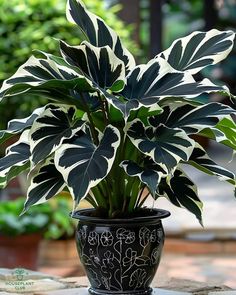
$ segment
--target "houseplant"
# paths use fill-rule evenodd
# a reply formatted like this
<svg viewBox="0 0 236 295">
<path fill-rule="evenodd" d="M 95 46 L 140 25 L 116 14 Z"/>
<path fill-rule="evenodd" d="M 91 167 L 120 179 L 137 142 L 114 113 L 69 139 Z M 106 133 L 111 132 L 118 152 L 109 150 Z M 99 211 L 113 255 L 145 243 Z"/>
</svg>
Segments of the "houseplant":
<svg viewBox="0 0 236 295">
<path fill-rule="evenodd" d="M 228 55 L 233 45 L 234 33 L 230 31 L 222 32 L 215 30 L 207 32 L 195 32 L 184 38 L 176 40 L 169 49 L 159 54 L 145 65 L 136 66 L 133 56 L 122 44 L 118 36 L 102 20 L 87 10 L 81 1 L 69 0 L 67 4 L 67 18 L 78 25 L 87 39 L 78 46 L 71 46 L 59 40 L 62 58 L 40 51 L 40 58 L 32 56 L 13 76 L 4 82 L 0 92 L 0 98 L 32 93 L 48 97 L 52 102 L 34 111 L 28 118 L 9 121 L 8 129 L 1 132 L 1 143 L 15 133 L 21 133 L 19 141 L 7 149 L 6 156 L 0 160 L 1 182 L 2 186 L 22 171 L 29 170 L 29 187 L 24 212 L 32 205 L 46 201 L 62 190 L 69 190 L 75 202 L 72 215 L 80 220 L 77 232 L 77 244 L 91 284 L 90 294 L 150 294 L 151 290 L 149 286 L 159 263 L 164 237 L 161 219 L 170 215 L 166 210 L 144 208 L 143 204 L 149 193 L 154 199 L 165 196 L 176 206 L 184 207 L 194 214 L 201 224 L 202 201 L 198 198 L 195 185 L 181 169 L 181 164 L 189 164 L 204 172 L 236 185 L 234 174 L 220 167 L 209 158 L 205 150 L 189 136 L 199 134 L 213 139 L 235 150 L 235 124 L 231 116 L 235 113 L 235 99 L 229 92 L 228 87 L 216 85 L 207 79 L 196 81 L 193 76 L 204 67 L 217 63 Z M 218 92 L 230 96 L 232 107 L 214 102 L 202 105 L 197 98 L 201 93 Z M 83 197 L 94 206 L 94 210 L 75 211 L 77 205 Z"/>
<path fill-rule="evenodd" d="M 0 267 L 9 267 L 7 268 L 23 267 L 31 269 L 37 269 L 39 244 L 43 237 L 44 232 L 49 224 L 49 213 L 50 213 L 48 204 L 41 205 L 40 207 L 32 207 L 24 216 L 20 217 L 19 216 L 24 206 L 24 202 L 25 198 L 21 197 L 14 201 L 0 201 L 0 254 L 1 258 Z"/>
</svg>

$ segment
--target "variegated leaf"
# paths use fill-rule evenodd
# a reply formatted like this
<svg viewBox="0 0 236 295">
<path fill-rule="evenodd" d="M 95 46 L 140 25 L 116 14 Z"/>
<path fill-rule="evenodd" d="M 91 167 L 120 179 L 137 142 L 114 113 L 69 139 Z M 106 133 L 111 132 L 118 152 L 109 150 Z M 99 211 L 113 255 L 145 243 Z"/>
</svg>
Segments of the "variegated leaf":
<svg viewBox="0 0 236 295">
<path fill-rule="evenodd" d="M 38 172 L 34 175 L 30 177 L 30 185 L 27 192 L 27 198 L 24 206 L 24 210 L 22 214 L 27 210 L 28 210 L 30 206 L 38 204 L 45 202 L 57 194 L 62 191 L 65 186 L 64 180 L 60 172 L 56 168 L 52 159 L 48 159 L 40 168 Z"/>
<path fill-rule="evenodd" d="M 104 89 L 109 88 L 116 91 L 120 91 L 124 87 L 125 73 L 125 66 L 123 62 L 117 57 L 109 46 L 97 47 L 94 46 L 85 41 L 79 46 L 71 46 L 62 41 L 60 43 L 61 52 L 66 61 L 71 65 L 79 68 L 83 74 L 85 74 L 94 83 L 100 87 Z"/>
<path fill-rule="evenodd" d="M 1 144 L 14 135 L 20 133 L 26 129 L 30 128 L 32 125 L 34 121 L 44 109 L 44 107 L 40 108 L 38 108 L 34 110 L 32 114 L 28 117 L 23 119 L 15 119 L 11 120 L 8 122 L 8 126 L 6 130 L 1 130 L 0 133 L 0 144 Z"/>
<path fill-rule="evenodd" d="M 6 153 L 4 157 L 0 159 L 0 187 L 5 187 L 9 180 L 13 178 L 25 170 L 28 169 L 29 166 L 30 150 L 28 142 L 28 130 L 25 130 L 18 141 L 7 148 Z"/>
<path fill-rule="evenodd" d="M 120 165 L 125 171 L 129 176 L 133 177 L 137 176 L 140 180 L 143 183 L 147 186 L 149 190 L 153 197 L 155 197 L 155 193 L 163 175 L 163 173 L 156 163 L 155 164 L 152 160 L 147 163 L 144 164 L 144 167 L 142 167 L 136 163 L 132 161 L 128 160 L 124 160 L 126 161 L 122 161 Z"/>
<path fill-rule="evenodd" d="M 76 111 L 76 108 L 72 106 L 60 105 L 56 105 L 50 104 L 46 106 L 44 111 L 34 122 L 30 131 L 30 139 L 31 161 L 35 164 L 43 160 L 51 154 L 62 144 L 63 140 L 73 137 L 75 133 L 79 131 L 83 126 L 86 122 L 79 120 L 74 120 L 74 116 Z"/>
<path fill-rule="evenodd" d="M 68 187 L 76 203 L 86 196 L 91 188 L 95 186 L 106 177 L 110 170 L 114 161 L 117 149 L 120 143 L 120 134 L 117 128 L 110 125 L 108 125 L 105 130 L 102 138 L 98 146 L 94 145 L 89 135 L 84 133 L 84 134 L 78 137 L 70 143 L 64 143 L 55 153 L 55 164 L 57 169 L 61 172 Z"/>
<path fill-rule="evenodd" d="M 119 59 L 123 61 L 126 67 L 126 72 L 129 72 L 135 65 L 135 61 L 132 55 L 122 44 L 119 37 L 117 35 L 114 30 L 107 26 L 105 22 L 99 17 L 92 13 L 87 10 L 82 1 L 78 0 L 68 0 L 67 5 L 67 19 L 71 22 L 77 24 L 86 37 L 90 42 L 93 45 L 97 47 L 102 47 L 107 45 L 113 50 L 115 54 Z"/>
<path fill-rule="evenodd" d="M 196 186 L 187 176 L 182 170 L 176 169 L 174 173 L 173 177 L 162 178 L 162 180 L 158 188 L 157 195 L 159 197 L 165 196 L 170 202 L 176 206 L 185 208 L 196 216 L 202 226 L 202 209 L 203 205 L 197 194 L 197 190 Z"/>
<path fill-rule="evenodd" d="M 127 131 L 127 133 L 131 141 L 142 153 L 151 157 L 155 163 L 159 165 L 166 173 L 172 173 L 173 171 L 181 160 L 186 161 L 188 160 L 193 150 L 194 146 L 194 141 L 188 137 L 186 133 L 182 130 L 178 128 L 169 128 L 163 125 L 158 126 L 157 128 L 145 127 L 140 120 L 136 120 L 131 122 L 130 126 Z"/>
<path fill-rule="evenodd" d="M 197 142 L 196 145 L 191 156 L 190 157 L 189 161 L 187 163 L 204 172 L 210 175 L 214 175 L 218 177 L 221 180 L 227 181 L 232 184 L 234 185 L 236 184 L 235 179 L 235 175 L 231 172 L 215 163 L 207 154 L 203 147 L 201 147 Z"/>
<path fill-rule="evenodd" d="M 226 31 L 222 32 L 215 29 L 213 29 L 207 32 L 201 32 L 197 31 L 192 33 L 186 37 L 175 40 L 171 46 L 166 50 L 158 55 L 156 58 L 161 57 L 165 58 L 172 67 L 177 70 L 182 71 L 187 71 L 191 73 L 191 74 L 195 74 L 208 65 L 212 65 L 217 63 L 226 58 L 228 54 L 229 54 L 233 47 L 233 41 L 236 34 L 232 31 Z"/>
<path fill-rule="evenodd" d="M 225 86 L 217 86 L 207 79 L 205 79 L 199 82 L 196 82 L 190 73 L 186 72 L 185 73 L 176 71 L 169 65 L 167 61 L 161 58 L 158 58 L 147 64 L 137 66 L 131 71 L 127 77 L 126 85 L 125 86 L 121 93 L 127 100 L 131 100 L 135 99 L 144 105 L 149 106 L 167 97 L 180 98 L 194 98 L 199 95 L 204 93 L 219 92 L 224 92 L 228 94 L 230 90 Z"/>
<path fill-rule="evenodd" d="M 0 99 L 7 96 L 11 96 L 26 92 L 32 90 L 35 92 L 40 91 L 41 96 L 42 94 L 48 96 L 52 99 L 56 101 L 63 101 L 63 103 L 68 103 L 72 104 L 75 103 L 69 95 L 69 90 L 73 89 L 81 91 L 92 91 L 92 86 L 90 81 L 68 66 L 67 67 L 57 63 L 54 61 L 49 59 L 38 59 L 33 56 L 31 56 L 26 63 L 19 67 L 16 73 L 11 77 L 3 82 L 3 84 L 0 90 Z"/>
<path fill-rule="evenodd" d="M 172 128 L 180 128 L 184 130 L 188 134 L 193 134 L 197 133 L 206 128 L 212 127 L 216 126 L 219 121 L 224 117 L 230 114 L 236 113 L 232 108 L 226 105 L 219 103 L 213 102 L 197 107 L 189 104 L 185 104 L 172 110 L 167 106 L 163 108 L 164 111 L 160 115 L 149 118 L 149 122 L 152 126 L 156 127 L 162 124 Z"/>
</svg>

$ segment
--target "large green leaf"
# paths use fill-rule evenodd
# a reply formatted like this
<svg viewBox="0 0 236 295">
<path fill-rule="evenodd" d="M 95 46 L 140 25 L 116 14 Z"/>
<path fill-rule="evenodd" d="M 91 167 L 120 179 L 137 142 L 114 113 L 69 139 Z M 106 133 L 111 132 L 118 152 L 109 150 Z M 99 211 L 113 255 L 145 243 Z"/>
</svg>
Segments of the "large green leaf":
<svg viewBox="0 0 236 295">
<path fill-rule="evenodd" d="M 207 128 L 201 131 L 199 134 L 212 139 L 219 143 L 223 144 L 230 147 L 231 148 L 236 151 L 236 125 L 233 119 L 229 116 L 228 116 L 224 118 L 213 128 Z"/>
<path fill-rule="evenodd" d="M 192 33 L 186 37 L 175 40 L 171 46 L 166 50 L 158 55 L 156 58 L 161 57 L 165 58 L 172 67 L 177 70 L 182 71 L 187 71 L 191 73 L 191 74 L 195 74 L 208 65 L 212 65 L 217 63 L 226 58 L 228 54 L 229 54 L 233 47 L 233 41 L 236 34 L 232 31 L 227 31 L 223 32 L 213 29 L 207 32 L 201 32 L 197 31 Z"/>
<path fill-rule="evenodd" d="M 151 160 L 149 160 L 145 162 L 143 167 L 134 162 L 129 160 L 124 160 L 120 165 L 130 177 L 138 177 L 142 183 L 144 183 L 148 188 L 153 197 L 155 197 L 156 191 L 159 184 L 163 175 L 162 169 L 160 169 L 156 163 Z"/>
<path fill-rule="evenodd" d="M 98 184 L 103 179 L 107 176 L 111 168 L 116 155 L 116 151 L 120 143 L 120 134 L 117 128 L 110 125 L 108 125 L 105 130 L 102 138 L 98 146 L 94 145 L 89 135 L 84 133 L 72 141 L 72 143 L 64 143 L 59 149 L 55 151 L 55 163 L 56 167 L 61 173 L 76 203 L 86 196 L 90 189 Z"/>
<path fill-rule="evenodd" d="M 24 212 L 29 209 L 29 207 L 33 205 L 42 203 L 46 201 L 57 194 L 62 191 L 65 186 L 64 180 L 60 172 L 56 168 L 52 159 L 48 159 L 40 168 L 38 172 L 30 177 L 30 185 L 27 192 L 27 198 L 24 207 Z"/>
<path fill-rule="evenodd" d="M 172 128 L 180 128 L 184 130 L 188 134 L 192 134 L 197 133 L 206 128 L 212 127 L 216 126 L 219 121 L 224 117 L 230 114 L 236 113 L 232 108 L 226 105 L 219 103 L 213 102 L 197 107 L 189 104 L 185 104 L 175 108 L 174 110 L 171 110 L 169 106 L 164 107 L 163 110 L 164 110 L 160 115 L 151 117 L 149 118 L 149 122 L 152 126 L 156 127 L 162 124 Z"/>
<path fill-rule="evenodd" d="M 85 41 L 79 46 L 70 46 L 61 40 L 60 44 L 61 52 L 66 61 L 71 65 L 80 68 L 81 72 L 91 79 L 93 83 L 104 89 L 109 88 L 113 88 L 117 90 L 121 90 L 124 86 L 125 74 L 125 66 L 123 62 L 117 57 L 109 46 L 97 47 L 94 46 Z M 116 87 L 120 85 L 121 89 Z"/>
<path fill-rule="evenodd" d="M 191 156 L 190 157 L 189 161 L 187 163 L 204 172 L 210 175 L 214 175 L 218 177 L 221 180 L 227 181 L 232 184 L 234 185 L 236 184 L 235 179 L 235 175 L 231 172 L 215 163 L 207 154 L 203 147 L 201 147 L 197 142 L 196 145 Z"/>
<path fill-rule="evenodd" d="M 227 118 L 223 118 L 216 126 L 216 130 L 217 129 L 224 133 L 225 139 L 220 142 L 224 144 L 226 143 L 223 141 L 230 141 L 231 144 L 234 149 L 236 150 L 236 124 L 234 120 L 230 117 L 225 117 Z"/>
<path fill-rule="evenodd" d="M 4 157 L 0 159 L 0 187 L 5 187 L 9 180 L 13 178 L 25 170 L 29 168 L 30 148 L 28 142 L 28 130 L 25 130 L 18 141 L 7 148 L 6 153 Z"/>
<path fill-rule="evenodd" d="M 97 47 L 102 47 L 108 45 L 114 52 L 117 57 L 124 62 L 127 72 L 135 66 L 135 61 L 132 55 L 122 44 L 119 37 L 117 35 L 111 28 L 107 26 L 103 20 L 99 17 L 92 13 L 87 10 L 82 1 L 78 0 L 68 0 L 67 5 L 67 19 L 73 23 L 77 24 L 91 44 Z"/>
<path fill-rule="evenodd" d="M 72 106 L 48 104 L 45 108 L 44 112 L 35 120 L 30 131 L 30 141 L 31 159 L 34 164 L 36 164 L 44 159 L 51 154 L 62 144 L 63 140 L 73 137 L 75 133 L 79 131 L 83 126 L 86 122 L 79 120 L 74 120 L 76 108 Z"/>
<path fill-rule="evenodd" d="M 76 103 L 69 95 L 72 89 L 80 91 L 92 91 L 91 82 L 83 76 L 70 67 L 59 64 L 49 58 L 45 59 L 38 59 L 33 56 L 31 56 L 17 71 L 13 76 L 3 82 L 2 88 L 0 90 L 0 99 L 7 96 L 11 96 L 30 91 L 30 90 L 35 92 L 39 91 L 41 95 L 45 95 L 56 101 L 63 101 L 64 104 L 70 102 L 71 104 Z"/>
<path fill-rule="evenodd" d="M 143 123 L 139 120 L 134 120 L 130 125 L 127 131 L 127 133 L 132 143 L 143 153 L 151 157 L 155 163 L 159 165 L 166 173 L 171 173 L 176 167 L 181 160 L 186 161 L 188 160 L 193 150 L 194 146 L 194 141 L 188 137 L 186 133 L 182 130 L 178 128 L 169 128 L 163 125 L 158 126 L 157 128 L 145 127 Z"/>
<path fill-rule="evenodd" d="M 167 198 L 170 202 L 176 206 L 185 208 L 196 216 L 202 226 L 202 209 L 203 205 L 200 199 L 198 198 L 196 185 L 192 182 L 182 170 L 176 169 L 172 177 L 163 178 L 158 188 L 157 197 L 161 197 L 163 196 Z"/>
</svg>

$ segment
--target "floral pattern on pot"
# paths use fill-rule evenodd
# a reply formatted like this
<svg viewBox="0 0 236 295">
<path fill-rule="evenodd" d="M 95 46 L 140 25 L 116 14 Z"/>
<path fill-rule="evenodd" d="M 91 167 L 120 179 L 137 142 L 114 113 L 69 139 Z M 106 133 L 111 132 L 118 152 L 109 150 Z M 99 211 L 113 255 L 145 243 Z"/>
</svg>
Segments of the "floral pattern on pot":
<svg viewBox="0 0 236 295">
<path fill-rule="evenodd" d="M 77 246 L 81 261 L 85 268 L 91 285 L 90 292 L 93 294 L 124 294 L 145 294 L 149 294 L 151 289 L 149 287 L 159 264 L 161 253 L 164 241 L 164 233 L 161 221 L 145 225 L 141 224 L 135 225 L 130 224 L 114 225 L 109 225 L 84 223 L 84 221 L 80 221 L 78 226 L 77 235 Z"/>
</svg>

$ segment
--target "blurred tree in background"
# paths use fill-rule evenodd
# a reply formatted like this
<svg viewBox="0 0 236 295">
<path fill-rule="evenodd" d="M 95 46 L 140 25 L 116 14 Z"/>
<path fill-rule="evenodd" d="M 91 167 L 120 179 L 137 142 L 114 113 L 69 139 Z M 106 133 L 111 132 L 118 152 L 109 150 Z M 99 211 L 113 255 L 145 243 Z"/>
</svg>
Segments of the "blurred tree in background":
<svg viewBox="0 0 236 295">
<path fill-rule="evenodd" d="M 69 23 L 66 19 L 65 12 L 66 0 L 0 0 L 0 79 L 0 83 L 14 73 L 18 67 L 26 61 L 35 49 L 45 51 L 55 55 L 59 55 L 57 39 L 63 39 L 71 45 L 78 45 L 81 41 L 81 33 L 76 26 Z M 99 0 L 83 0 L 91 12 L 94 12 L 105 20 L 113 29 L 117 31 L 128 48 L 133 51 L 137 50 L 137 47 L 130 37 L 132 29 L 132 25 L 127 25 L 119 18 L 117 14 L 122 7 L 118 4 L 112 4 L 112 0 L 107 2 Z M 15 97 L 0 103 L 0 128 L 5 129 L 7 120 L 14 118 L 27 116 L 31 110 L 40 105 L 40 99 L 35 97 L 26 97 L 22 94 L 21 97 Z"/>
</svg>

